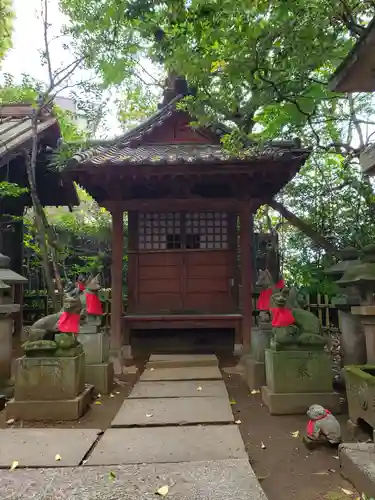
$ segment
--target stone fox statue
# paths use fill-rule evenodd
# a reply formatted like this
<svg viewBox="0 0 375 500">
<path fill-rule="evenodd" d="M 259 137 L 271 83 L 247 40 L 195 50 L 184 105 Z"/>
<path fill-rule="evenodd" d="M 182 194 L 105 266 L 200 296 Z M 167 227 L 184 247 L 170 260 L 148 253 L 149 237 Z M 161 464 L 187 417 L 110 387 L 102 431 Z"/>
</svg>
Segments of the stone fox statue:
<svg viewBox="0 0 375 500">
<path fill-rule="evenodd" d="M 315 315 L 308 311 L 300 308 L 287 308 L 287 300 L 288 290 L 285 289 L 275 292 L 271 297 L 270 304 L 270 309 L 272 317 L 272 332 L 271 347 L 276 348 L 287 348 L 288 346 L 299 346 L 305 348 L 319 348 L 323 349 L 327 343 L 319 320 Z"/>
<path fill-rule="evenodd" d="M 288 345 L 292 346 L 319 347 L 323 348 L 326 343 L 319 319 L 313 314 L 306 310 L 302 309 L 297 297 L 298 295 L 295 289 L 289 290 L 281 280 L 278 284 L 274 284 L 271 276 L 268 270 L 259 270 L 259 276 L 257 284 L 267 291 L 269 296 L 267 303 L 272 320 L 272 332 L 271 347 L 276 348 L 287 348 Z"/>
<path fill-rule="evenodd" d="M 70 294 L 65 294 L 63 305 L 63 309 L 59 312 L 44 317 L 36 321 L 31 327 L 29 333 L 28 341 L 33 342 L 41 340 L 54 340 L 55 334 L 65 330 L 59 321 L 64 318 L 64 313 L 69 313 L 69 315 L 79 315 L 82 307 L 79 295 L 75 291 Z"/>
</svg>

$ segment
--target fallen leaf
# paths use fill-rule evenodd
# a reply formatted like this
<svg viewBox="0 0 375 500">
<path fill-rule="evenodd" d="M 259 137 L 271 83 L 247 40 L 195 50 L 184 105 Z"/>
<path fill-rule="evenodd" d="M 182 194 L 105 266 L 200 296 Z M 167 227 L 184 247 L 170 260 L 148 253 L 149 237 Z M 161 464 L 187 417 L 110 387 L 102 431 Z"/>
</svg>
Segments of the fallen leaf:
<svg viewBox="0 0 375 500">
<path fill-rule="evenodd" d="M 11 425 L 15 423 L 15 419 L 12 418 L 8 420 L 5 422 L 9 425 Z"/>
<path fill-rule="evenodd" d="M 152 372 L 155 371 L 155 368 L 150 368 L 151 373 Z"/>
<path fill-rule="evenodd" d="M 100 399 L 102 397 L 100 393 L 98 393 L 97 398 L 98 399 Z"/>
<path fill-rule="evenodd" d="M 334 456 L 331 458 L 333 458 L 337 460 L 339 460 L 339 456 Z"/>
<path fill-rule="evenodd" d="M 55 461 L 60 461 L 61 460 L 61 456 L 58 454 L 56 454 L 55 457 Z"/>
<path fill-rule="evenodd" d="M 153 415 L 151 412 L 150 414 L 146 414 L 147 419 L 148 418 L 153 417 Z"/>
<path fill-rule="evenodd" d="M 112 480 L 116 479 L 116 474 L 112 471 L 110 471 L 109 474 L 109 478 Z"/>
<path fill-rule="evenodd" d="M 112 393 L 110 393 L 109 397 L 112 398 L 114 398 L 116 396 Z"/>
<path fill-rule="evenodd" d="M 235 423 L 237 424 L 241 424 L 242 423 L 241 420 L 236 420 Z"/>
<path fill-rule="evenodd" d="M 340 487 L 340 488 L 344 494 L 349 495 L 347 496 L 351 496 L 355 493 L 354 492 Z"/>
<path fill-rule="evenodd" d="M 230 400 L 230 405 L 236 405 L 237 404 L 235 400 Z"/>
<path fill-rule="evenodd" d="M 102 405 L 102 402 L 100 401 L 95 401 L 94 404 L 97 405 Z"/>
<path fill-rule="evenodd" d="M 10 468 L 11 471 L 17 468 L 19 464 L 19 462 L 17 461 L 13 461 Z"/>
<path fill-rule="evenodd" d="M 120 391 L 115 391 L 114 394 L 119 395 L 120 393 Z"/>
<path fill-rule="evenodd" d="M 202 387 L 200 385 L 198 388 L 197 386 L 197 391 L 202 391 Z"/>
<path fill-rule="evenodd" d="M 261 443 L 261 447 L 262 449 L 266 449 L 266 445 L 262 442 Z"/>
<path fill-rule="evenodd" d="M 157 495 L 164 497 L 168 494 L 169 490 L 168 484 L 164 486 L 160 487 L 156 492 Z"/>
<path fill-rule="evenodd" d="M 300 432 L 298 431 L 294 431 L 296 432 L 292 432 L 290 433 L 293 438 L 298 438 L 300 434 Z"/>
<path fill-rule="evenodd" d="M 335 469 L 330 468 L 329 467 L 328 472 L 333 473 L 337 472 L 336 471 Z"/>
<path fill-rule="evenodd" d="M 255 390 L 255 389 L 251 391 L 252 396 L 253 395 L 261 393 L 260 392 L 260 390 Z"/>
<path fill-rule="evenodd" d="M 269 476 L 269 475 L 265 476 L 257 476 L 258 481 L 261 482 L 270 477 Z"/>
</svg>

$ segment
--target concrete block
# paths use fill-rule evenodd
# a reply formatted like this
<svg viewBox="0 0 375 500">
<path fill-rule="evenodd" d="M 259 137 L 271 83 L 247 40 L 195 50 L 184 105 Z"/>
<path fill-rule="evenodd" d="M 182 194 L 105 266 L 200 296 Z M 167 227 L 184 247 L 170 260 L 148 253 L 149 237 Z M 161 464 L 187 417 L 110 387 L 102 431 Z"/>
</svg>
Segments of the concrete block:
<svg viewBox="0 0 375 500">
<path fill-rule="evenodd" d="M 234 426 L 199 426 L 177 427 L 118 429 L 110 429 L 105 432 L 102 438 L 91 454 L 86 465 L 116 465 L 136 463 L 190 462 L 198 460 L 218 460 L 234 458 L 247 458 L 243 442 L 238 427 Z"/>
<path fill-rule="evenodd" d="M 267 387 L 262 387 L 261 391 L 262 399 L 272 415 L 305 414 L 309 407 L 313 404 L 319 404 L 328 409 L 334 414 L 341 413 L 341 408 L 340 395 L 334 392 L 316 393 L 274 393 Z"/>
<path fill-rule="evenodd" d="M 341 469 L 341 473 L 345 479 L 351 482 L 359 493 L 365 493 L 368 498 L 375 498 L 375 462 L 374 443 L 345 443 L 339 446 L 339 457 Z"/>
<path fill-rule="evenodd" d="M 266 384 L 265 362 L 259 362 L 252 358 L 246 357 L 243 361 L 245 368 L 245 374 L 244 372 L 246 382 L 250 390 L 259 389 Z"/>
<path fill-rule="evenodd" d="M 190 355 L 178 354 L 165 355 L 159 354 L 154 354 L 150 356 L 150 357 L 148 362 L 146 366 L 148 368 L 161 368 L 184 367 L 212 366 L 218 366 L 218 360 L 215 355 L 203 354 Z"/>
<path fill-rule="evenodd" d="M 182 500 L 268 500 L 265 495 L 247 459 L 240 459 L 194 462 L 112 466 L 108 467 L 84 467 L 34 470 L 28 469 L 11 471 L 7 470 L 0 471 L 1 494 L 4 499 L 33 500 L 40 497 L 41 492 L 46 491 L 53 500 L 66 500 L 76 498 L 82 500 L 142 500 L 155 497 L 155 491 L 162 486 L 168 484 L 170 492 L 166 498 Z M 116 480 L 109 480 L 110 473 L 115 476 Z"/>
<path fill-rule="evenodd" d="M 0 468 L 9 468 L 11 464 L 14 460 L 18 461 L 20 467 L 71 467 L 78 466 L 98 437 L 100 430 L 74 429 L 6 429 L 0 431 Z M 60 454 L 61 460 L 57 463 L 55 459 L 56 454 Z"/>
<path fill-rule="evenodd" d="M 61 400 L 55 400 L 45 401 L 47 400 L 25 401 L 14 400 L 9 401 L 6 407 L 6 419 L 13 418 L 17 420 L 32 421 L 63 421 L 78 420 L 87 410 L 92 401 L 92 396 L 93 386 L 86 386 L 81 394 L 73 399 Z"/>
<path fill-rule="evenodd" d="M 110 427 L 152 426 L 159 425 L 175 425 L 198 424 L 223 423 L 232 423 L 234 419 L 228 399 L 222 398 L 206 397 L 198 400 L 195 398 L 166 398 L 144 399 L 126 399 L 119 410 Z"/>
<path fill-rule="evenodd" d="M 109 358 L 110 339 L 108 334 L 103 332 L 97 333 L 82 333 L 82 329 L 81 332 L 78 336 L 78 340 L 83 346 L 85 354 L 85 361 L 87 365 L 95 364 L 99 364 L 103 363 L 108 362 Z"/>
<path fill-rule="evenodd" d="M 155 368 L 145 369 L 140 378 L 140 381 L 144 381 L 181 380 L 218 380 L 222 379 L 220 370 L 215 366 L 204 366 L 202 367 L 190 367 L 168 368 Z"/>
<path fill-rule="evenodd" d="M 111 392 L 113 388 L 113 383 L 114 375 L 113 364 L 109 362 L 98 364 L 86 365 L 85 370 L 85 379 L 86 383 L 94 386 L 97 391 L 103 394 L 107 394 Z"/>
<path fill-rule="evenodd" d="M 85 358 L 84 352 L 75 357 L 57 358 L 58 357 L 42 358 L 29 358 L 25 356 L 17 359 L 16 364 L 15 389 L 14 397 L 16 401 L 47 401 L 73 399 L 83 392 L 85 384 L 84 376 Z"/>
<path fill-rule="evenodd" d="M 328 353 L 320 351 L 275 351 L 268 348 L 265 353 L 266 377 L 267 386 L 273 393 L 315 393 L 332 392 L 332 379 L 331 360 Z"/>
<path fill-rule="evenodd" d="M 224 381 L 192 381 L 188 380 L 186 381 L 166 381 L 144 382 L 139 382 L 135 385 L 128 398 L 167 398 L 190 397 L 208 397 L 206 396 L 228 398 L 228 395 Z"/>
</svg>

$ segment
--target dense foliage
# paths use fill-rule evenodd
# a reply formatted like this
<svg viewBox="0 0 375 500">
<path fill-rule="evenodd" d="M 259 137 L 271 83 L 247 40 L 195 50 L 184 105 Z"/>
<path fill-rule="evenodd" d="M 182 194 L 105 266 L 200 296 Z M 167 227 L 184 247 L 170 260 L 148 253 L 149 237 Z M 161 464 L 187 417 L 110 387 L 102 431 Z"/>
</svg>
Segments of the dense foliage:
<svg viewBox="0 0 375 500">
<path fill-rule="evenodd" d="M 1 62 L 9 48 L 12 46 L 12 32 L 14 13 L 12 7 L 12 0 L 0 0 L 0 68 L 1 66 Z"/>
<path fill-rule="evenodd" d="M 280 196 L 284 204 L 339 248 L 348 245 L 360 246 L 374 239 L 373 215 L 375 198 L 369 181 L 362 178 L 358 161 L 359 154 L 371 139 L 375 124 L 373 116 L 374 102 L 371 96 L 349 96 L 335 94 L 329 90 L 328 81 L 335 68 L 341 62 L 375 13 L 375 1 L 337 0 L 267 0 L 245 1 L 213 0 L 169 1 L 131 0 L 119 2 L 115 0 L 61 0 L 61 4 L 71 21 L 71 31 L 79 45 L 94 55 L 88 63 L 111 84 L 135 79 L 146 57 L 156 65 L 186 76 L 194 95 L 184 102 L 202 124 L 223 121 L 234 130 L 224 141 L 226 147 L 236 150 L 247 140 L 289 139 L 298 136 L 314 152 L 301 172 Z M 329 260 L 323 251 L 304 234 L 274 212 L 263 206 L 257 217 L 257 230 L 280 230 L 286 274 L 298 282 L 324 288 L 322 268 Z M 139 84 L 148 93 L 151 85 L 161 83 L 152 79 Z M 134 95 L 135 101 L 150 104 L 139 92 Z M 127 99 L 125 109 L 132 108 L 131 100 Z M 141 106 L 142 116 L 146 108 Z"/>
</svg>

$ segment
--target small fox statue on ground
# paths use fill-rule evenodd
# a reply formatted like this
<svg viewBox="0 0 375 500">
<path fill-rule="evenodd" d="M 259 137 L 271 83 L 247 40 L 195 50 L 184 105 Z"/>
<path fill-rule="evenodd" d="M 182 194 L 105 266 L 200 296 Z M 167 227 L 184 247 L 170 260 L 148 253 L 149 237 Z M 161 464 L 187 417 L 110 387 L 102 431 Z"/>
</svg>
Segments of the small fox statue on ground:
<svg viewBox="0 0 375 500">
<path fill-rule="evenodd" d="M 308 448 L 314 448 L 320 445 L 325 445 L 338 446 L 341 441 L 341 428 L 337 419 L 332 415 L 330 411 L 324 408 L 320 405 L 314 404 L 307 410 L 307 415 L 310 419 L 307 425 L 306 434 L 304 441 Z"/>
</svg>

